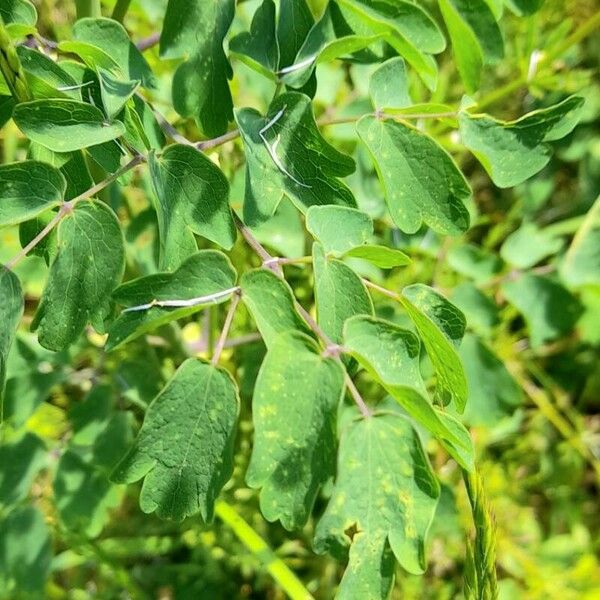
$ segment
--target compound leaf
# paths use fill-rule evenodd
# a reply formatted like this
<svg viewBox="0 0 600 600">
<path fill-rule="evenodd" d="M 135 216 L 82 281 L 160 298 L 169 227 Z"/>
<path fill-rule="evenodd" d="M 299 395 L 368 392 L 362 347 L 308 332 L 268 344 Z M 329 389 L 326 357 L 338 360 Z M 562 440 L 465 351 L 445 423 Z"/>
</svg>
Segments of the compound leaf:
<svg viewBox="0 0 600 600">
<path fill-rule="evenodd" d="M 139 506 L 146 513 L 156 512 L 159 517 L 179 521 L 199 511 L 205 523 L 212 520 L 215 500 L 233 471 L 233 450 L 236 423 L 239 410 L 239 399 L 235 382 L 226 370 L 204 363 L 197 359 L 188 359 L 179 368 L 173 377 L 148 407 L 142 427 L 133 447 L 113 471 L 111 478 L 115 483 L 132 483 L 144 477 Z"/>
<path fill-rule="evenodd" d="M 288 332 L 274 339 L 261 367 L 253 397 L 254 447 L 247 476 L 247 483 L 254 488 L 261 488 L 260 501 L 261 510 L 268 521 L 280 520 L 286 530 L 303 526 L 308 519 L 318 490 L 334 473 L 336 449 L 336 416 L 344 385 L 344 372 L 340 363 L 333 359 L 321 357 L 316 342 L 300 332 Z"/>
<path fill-rule="evenodd" d="M 357 124 L 358 134 L 371 153 L 385 191 L 386 201 L 392 218 L 399 228 L 407 233 L 415 233 L 421 226 L 423 222 L 439 233 L 453 235 L 466 231 L 469 225 L 469 214 L 464 204 L 471 194 L 469 185 L 449 154 L 427 135 L 404 123 L 391 120 L 380 120 L 373 116 L 363 116 Z"/>
</svg>

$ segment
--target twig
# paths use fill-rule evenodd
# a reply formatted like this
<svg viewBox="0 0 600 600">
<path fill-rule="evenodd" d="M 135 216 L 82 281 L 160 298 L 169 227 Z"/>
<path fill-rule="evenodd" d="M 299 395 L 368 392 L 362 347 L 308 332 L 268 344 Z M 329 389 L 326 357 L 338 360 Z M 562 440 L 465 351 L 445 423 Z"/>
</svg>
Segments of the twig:
<svg viewBox="0 0 600 600">
<path fill-rule="evenodd" d="M 235 139 L 239 137 L 240 133 L 238 129 L 236 129 L 222 135 L 212 139 L 206 140 L 201 141 L 196 143 L 195 146 L 198 150 L 205 150 L 213 148 Z"/>
<path fill-rule="evenodd" d="M 160 39 L 160 33 L 156 32 L 147 37 L 140 40 L 136 43 L 136 46 L 141 53 L 159 43 Z"/>
<path fill-rule="evenodd" d="M 231 301 L 220 336 L 215 347 L 211 362 L 213 366 L 217 365 L 224 349 L 227 338 L 241 295 L 239 288 L 234 294 Z"/>
</svg>

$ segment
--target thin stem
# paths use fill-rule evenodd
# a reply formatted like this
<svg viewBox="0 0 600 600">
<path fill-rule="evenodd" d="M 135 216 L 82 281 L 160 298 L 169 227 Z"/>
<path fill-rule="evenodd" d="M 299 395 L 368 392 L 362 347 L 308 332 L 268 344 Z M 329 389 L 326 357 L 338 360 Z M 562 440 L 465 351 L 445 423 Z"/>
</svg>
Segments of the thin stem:
<svg viewBox="0 0 600 600">
<path fill-rule="evenodd" d="M 160 42 L 160 33 L 156 32 L 147 37 L 140 40 L 136 43 L 137 48 L 142 52 L 153 47 Z"/>
<path fill-rule="evenodd" d="M 131 3 L 131 0 L 117 0 L 111 16 L 111 18 L 121 23 L 122 23 Z"/>
<path fill-rule="evenodd" d="M 373 289 L 397 301 L 401 301 L 401 297 L 400 295 L 374 283 L 369 280 L 365 278 L 361 277 L 361 281 L 368 287 Z"/>
<path fill-rule="evenodd" d="M 75 0 L 76 8 L 76 15 L 77 19 L 88 17 L 101 17 L 101 11 L 100 0 Z"/>
<path fill-rule="evenodd" d="M 248 227 L 247 227 L 236 213 L 232 211 L 235 224 L 247 243 L 263 261 L 267 263 L 274 258 L 254 236 Z"/>
<path fill-rule="evenodd" d="M 359 392 L 349 374 L 345 371 L 345 383 L 353 399 L 357 405 L 363 417 L 368 418 L 372 416 L 372 413 Z"/>
<path fill-rule="evenodd" d="M 239 290 L 234 293 L 226 316 L 225 321 L 211 360 L 211 364 L 216 367 L 223 351 L 234 316 L 237 307 L 241 296 L 240 291 Z"/>
<path fill-rule="evenodd" d="M 234 533 L 242 543 L 264 566 L 277 583 L 287 594 L 293 600 L 314 600 L 312 594 L 306 589 L 302 583 L 283 561 L 279 558 L 262 538 L 258 534 L 241 516 L 233 507 L 222 501 L 217 501 L 215 505 L 215 513 L 220 520 L 231 528 Z"/>
<path fill-rule="evenodd" d="M 239 130 L 235 129 L 222 135 L 212 139 L 201 141 L 196 143 L 195 146 L 198 150 L 204 150 L 213 148 L 238 138 L 240 134 Z"/>
</svg>

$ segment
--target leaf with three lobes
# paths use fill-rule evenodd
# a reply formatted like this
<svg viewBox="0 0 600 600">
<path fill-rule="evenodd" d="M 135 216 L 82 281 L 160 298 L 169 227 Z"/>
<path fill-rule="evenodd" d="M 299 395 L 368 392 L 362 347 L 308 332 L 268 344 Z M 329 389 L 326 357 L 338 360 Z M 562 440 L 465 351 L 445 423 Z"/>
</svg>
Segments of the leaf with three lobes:
<svg viewBox="0 0 600 600">
<path fill-rule="evenodd" d="M 357 124 L 358 134 L 371 153 L 384 188 L 387 205 L 393 220 L 401 230 L 407 233 L 416 233 L 423 222 L 439 233 L 451 235 L 457 235 L 467 230 L 469 225 L 469 214 L 464 203 L 471 195 L 471 190 L 465 178 L 448 153 L 437 144 L 432 138 L 407 124 L 390 120 L 380 120 L 373 116 L 364 116 Z"/>
<path fill-rule="evenodd" d="M 247 224 L 254 226 L 269 219 L 274 213 L 283 195 L 287 195 L 303 213 L 312 205 L 336 204 L 355 207 L 355 200 L 349 188 L 338 179 L 352 173 L 355 167 L 353 159 L 337 150 L 326 142 L 319 131 L 315 122 L 310 99 L 301 93 L 290 92 L 276 98 L 269 109 L 268 117 L 263 117 L 254 109 L 246 108 L 238 111 L 236 117 L 241 133 L 246 153 L 246 185 L 244 207 L 244 219 Z"/>
<path fill-rule="evenodd" d="M 133 447 L 113 471 L 111 478 L 115 483 L 131 483 L 144 478 L 139 505 L 144 513 L 156 512 L 159 517 L 179 521 L 199 511 L 205 523 L 212 520 L 215 500 L 233 472 L 233 451 L 236 423 L 239 410 L 239 400 L 235 382 L 226 370 L 204 363 L 197 359 L 188 359 L 179 368 L 166 386 L 148 407 L 142 427 Z"/>
<path fill-rule="evenodd" d="M 473 464 L 473 452 L 470 437 L 466 429 L 453 417 L 431 405 L 419 369 L 420 342 L 415 334 L 387 321 L 371 317 L 357 316 L 347 321 L 344 330 L 343 345 L 358 362 L 379 382 L 413 419 L 422 425 L 437 438 L 453 457 L 466 469 L 471 469 Z"/>
<path fill-rule="evenodd" d="M 266 345 L 270 348 L 281 333 L 292 331 L 298 331 L 308 335 L 312 335 L 307 325 L 295 309 L 293 293 L 288 283 L 270 271 L 262 268 L 246 272 L 241 278 L 240 285 L 242 292 L 242 300 L 252 315 Z"/>
<path fill-rule="evenodd" d="M 485 114 L 472 114 L 461 110 L 459 116 L 460 135 L 464 144 L 475 156 L 483 166 L 494 183 L 501 188 L 514 187 L 542 170 L 550 160 L 551 148 L 547 142 L 554 141 L 566 136 L 577 124 L 584 100 L 580 97 L 573 96 L 555 105 L 529 113 L 514 121 L 504 122 Z"/>
<path fill-rule="evenodd" d="M 458 411 L 463 412 L 468 394 L 468 390 L 464 371 L 457 350 L 466 328 L 466 321 L 462 312 L 445 298 L 430 287 L 420 284 L 414 284 L 403 289 L 401 299 L 402 304 L 408 313 L 424 343 L 426 349 L 437 375 L 437 387 L 440 398 L 445 405 L 448 400 L 453 400 Z"/>
<path fill-rule="evenodd" d="M 311 206 L 306 213 L 306 227 L 313 237 L 321 243 L 326 253 L 342 254 L 357 246 L 364 245 L 373 234 L 373 223 L 371 217 L 362 211 L 352 208 L 330 205 L 323 206 Z"/>
<path fill-rule="evenodd" d="M 51 265 L 47 283 L 32 324 L 32 330 L 38 330 L 39 343 L 50 350 L 63 350 L 78 339 L 85 327 L 91 321 L 97 328 L 107 313 L 110 295 L 122 278 L 125 263 L 123 234 L 116 216 L 109 207 L 99 202 L 79 203 L 70 215 L 63 218 L 57 229 L 57 253 Z"/>
<path fill-rule="evenodd" d="M 307 521 L 319 488 L 334 474 L 336 450 L 336 417 L 344 386 L 344 371 L 340 363 L 333 359 L 322 357 L 314 340 L 299 332 L 290 332 L 281 335 L 274 340 L 262 364 L 256 384 L 253 399 L 254 446 L 247 476 L 248 485 L 254 488 L 262 488 L 260 496 L 261 511 L 268 521 L 280 520 L 283 526 L 289 530 L 303 526 Z"/>
<path fill-rule="evenodd" d="M 18 104 L 15 108 L 13 115 L 16 124 L 29 139 L 57 152 L 67 152 L 103 143 L 120 137 L 125 131 L 123 124 L 118 121 L 107 123 L 101 111 L 94 106 L 73 100 L 56 98 L 36 100 Z"/>
<path fill-rule="evenodd" d="M 13 225 L 33 218 L 42 212 L 60 204 L 65 196 L 66 182 L 61 172 L 50 165 L 46 163 L 30 160 L 6 164 L 0 166 L 0 226 L 7 225 Z"/>
<path fill-rule="evenodd" d="M 156 300 L 188 300 L 226 292 L 235 286 L 237 274 L 226 255 L 216 250 L 201 250 L 184 261 L 175 271 L 147 275 L 122 284 L 113 293 L 113 298 L 117 304 L 127 307 L 133 307 L 149 304 Z M 121 313 L 109 328 L 106 350 L 111 350 L 167 323 L 193 314 L 209 305 L 228 301 L 231 292 L 192 306 L 171 308 L 155 306 L 142 310 Z"/>
<path fill-rule="evenodd" d="M 238 56 L 240 60 L 267 77 L 274 79 L 279 63 L 279 49 L 277 43 L 275 22 L 276 18 L 276 8 L 273 0 L 263 0 L 262 4 L 257 8 L 252 20 L 250 32 L 242 32 L 229 41 L 229 50 Z"/>
<path fill-rule="evenodd" d="M 160 268 L 168 271 L 177 268 L 184 260 L 197 251 L 197 245 L 194 234 L 200 235 L 226 249 L 230 249 L 236 240 L 236 230 L 229 204 L 229 185 L 225 176 L 217 166 L 202 153 L 189 146 L 176 144 L 168 147 L 159 158 L 152 153 L 149 162 L 152 178 L 158 201 L 156 207 L 158 217 L 161 252 L 160 261 Z"/>
<path fill-rule="evenodd" d="M 313 246 L 313 264 L 315 284 L 315 299 L 318 322 L 323 331 L 336 343 L 341 343 L 344 323 L 350 317 L 362 314 L 373 315 L 373 306 L 371 298 L 365 286 L 353 270 L 346 264 L 336 259 L 328 259 L 325 254 L 321 245 L 316 242 Z"/>
<path fill-rule="evenodd" d="M 172 87 L 174 107 L 181 116 L 190 116 L 196 119 L 205 135 L 212 137 L 218 136 L 226 131 L 228 122 L 233 119 L 233 104 L 228 82 L 233 72 L 223 49 L 223 42 L 234 16 L 235 0 L 223 0 L 207 2 L 203 0 L 169 0 L 160 41 L 160 54 L 162 58 L 178 58 L 184 56 L 190 57 L 175 72 Z"/>
<path fill-rule="evenodd" d="M 0 266 L 0 323 L 3 325 L 0 328 L 0 404 L 3 404 L 4 387 L 8 355 L 13 342 L 16 331 L 24 311 L 24 299 L 22 289 L 19 280 L 15 274 L 3 266 Z"/>
<path fill-rule="evenodd" d="M 337 598 L 347 600 L 358 598 L 386 599 L 393 582 L 393 560 L 390 550 L 404 569 L 413 574 L 421 574 L 425 569 L 425 539 L 436 509 L 440 489 L 416 432 L 404 417 L 393 414 L 383 414 L 364 419 L 357 419 L 346 428 L 341 438 L 335 487 L 325 513 L 317 525 L 314 545 L 317 552 L 329 551 L 339 557 L 349 548 L 349 561 L 338 591 Z"/>
</svg>

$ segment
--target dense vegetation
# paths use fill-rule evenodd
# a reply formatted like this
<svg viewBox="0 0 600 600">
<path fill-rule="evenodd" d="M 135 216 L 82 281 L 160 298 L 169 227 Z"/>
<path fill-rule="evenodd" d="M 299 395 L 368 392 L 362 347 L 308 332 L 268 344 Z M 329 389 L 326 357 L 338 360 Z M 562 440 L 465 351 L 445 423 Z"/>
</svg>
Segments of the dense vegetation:
<svg viewBox="0 0 600 600">
<path fill-rule="evenodd" d="M 600 197 L 600 13 L 594 0 L 36 0 L 0 0 L 0 449 L 0 598 L 101 598 L 486 599 L 591 599 L 600 595 L 598 488 L 600 484 Z"/>
</svg>

